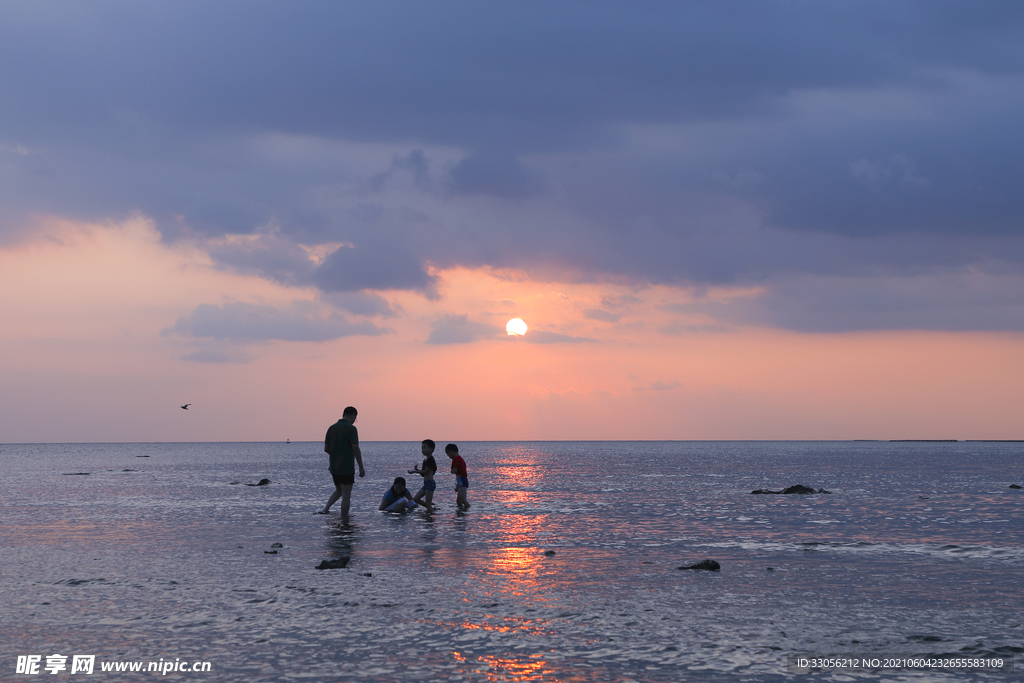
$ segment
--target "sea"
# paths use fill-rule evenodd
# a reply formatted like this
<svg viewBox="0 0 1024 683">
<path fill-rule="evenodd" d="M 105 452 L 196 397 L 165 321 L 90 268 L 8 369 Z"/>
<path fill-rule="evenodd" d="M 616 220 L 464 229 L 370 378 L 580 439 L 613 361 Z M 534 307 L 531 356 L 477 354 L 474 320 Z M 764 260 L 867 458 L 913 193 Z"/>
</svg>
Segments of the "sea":
<svg viewBox="0 0 1024 683">
<path fill-rule="evenodd" d="M 363 442 L 366 475 L 354 484 L 350 514 L 315 515 L 333 489 L 321 443 L 0 444 L 0 681 L 40 680 L 276 682 L 292 681 L 639 682 L 700 681 L 1024 681 L 1024 489 L 1024 445 L 1018 442 L 638 442 L 461 442 L 470 480 L 468 511 L 455 508 L 454 480 L 439 442 L 436 511 L 378 512 L 385 489 L 407 471 L 421 460 L 419 442 Z M 755 490 L 781 491 L 796 484 L 815 489 L 813 494 L 753 494 Z M 680 569 L 706 560 L 717 562 L 718 570 Z M 343 568 L 317 569 L 322 562 L 344 558 Z"/>
</svg>

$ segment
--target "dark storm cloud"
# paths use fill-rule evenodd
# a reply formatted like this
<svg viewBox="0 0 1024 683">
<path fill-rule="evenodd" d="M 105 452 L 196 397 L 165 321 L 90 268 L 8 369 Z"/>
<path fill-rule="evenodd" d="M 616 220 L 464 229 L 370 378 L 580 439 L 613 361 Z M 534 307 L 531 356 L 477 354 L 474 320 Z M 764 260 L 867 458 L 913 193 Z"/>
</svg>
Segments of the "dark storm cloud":
<svg viewBox="0 0 1024 683">
<path fill-rule="evenodd" d="M 387 182 L 403 171 L 411 172 L 416 187 L 427 192 L 432 189 L 432 183 L 430 175 L 429 163 L 422 149 L 411 150 L 407 155 L 394 155 L 389 170 L 376 175 L 371 178 L 369 184 L 372 189 L 379 192 Z"/>
<path fill-rule="evenodd" d="M 0 245 L 24 234 L 28 216 L 43 214 L 101 220 L 141 213 L 152 218 L 166 240 L 195 239 L 223 267 L 333 294 L 404 288 L 436 297 L 435 267 L 512 267 L 570 279 L 627 278 L 642 283 L 781 283 L 750 312 L 796 328 L 815 327 L 814 291 L 799 291 L 800 276 L 939 275 L 974 270 L 1019 272 L 1024 264 L 1024 127 L 1024 7 L 1016 3 L 920 2 L 529 3 L 413 2 L 284 4 L 269 2 L 89 3 L 7 2 L 0 10 L 0 171 Z M 945 326 L 996 327 L 1001 304 L 967 309 L 911 298 L 922 322 L 951 316 Z M 330 246 L 321 262 L 303 247 Z M 858 317 L 864 325 L 889 325 L 885 318 Z M 1024 302 L 1024 292 L 1013 286 L 1006 296 Z"/>
<path fill-rule="evenodd" d="M 128 138 L 160 120 L 170 134 L 188 126 L 261 128 L 377 140 L 409 139 L 488 148 L 542 149 L 581 143 L 611 122 L 689 120 L 760 114 L 777 106 L 777 99 L 796 88 L 854 87 L 921 82 L 923 66 L 952 66 L 993 74 L 1019 74 L 1021 10 L 1008 3 L 889 2 L 829 3 L 800 2 L 687 4 L 647 3 L 641 7 L 618 3 L 503 4 L 460 2 L 393 2 L 370 5 L 312 2 L 298 8 L 271 2 L 190 2 L 156 6 L 127 2 L 6 4 L 3 36 L 6 68 L 3 83 L 26 97 L 8 107 L 17 122 L 40 132 L 72 117 L 62 111 L 70 99 L 83 106 L 73 118 L 117 142 L 109 123 L 120 122 Z M 147 135 L 146 151 L 160 151 L 161 142 Z"/>
<path fill-rule="evenodd" d="M 450 171 L 451 189 L 457 193 L 473 194 L 477 193 L 488 194 L 509 199 L 523 198 L 539 194 L 543 191 L 543 183 L 538 174 L 528 169 L 515 157 L 503 155 L 474 154 L 463 159 Z"/>
<path fill-rule="evenodd" d="M 179 318 L 174 326 L 163 331 L 164 336 L 181 336 L 200 339 L 226 340 L 235 343 L 248 343 L 272 340 L 322 342 L 353 335 L 378 335 L 388 333 L 387 329 L 378 327 L 370 322 L 355 322 L 336 314 L 325 317 L 319 315 L 314 305 L 304 302 L 294 302 L 289 308 L 279 309 L 272 306 L 236 302 L 220 306 L 205 304 L 198 306 L 190 315 Z M 203 360 L 197 357 L 190 360 Z"/>
<path fill-rule="evenodd" d="M 785 280 L 774 284 L 769 295 L 723 303 L 696 304 L 681 308 L 696 313 L 706 313 L 726 323 L 739 324 L 749 323 L 807 331 L 849 332 L 865 330 L 1024 331 L 1024 303 L 1020 295 L 1024 285 L 1024 278 L 1010 275 L 994 276 L 972 273 L 964 277 L 926 276 L 866 279 L 819 277 Z M 667 326 L 659 331 L 668 335 L 696 331 L 684 324 Z"/>
<path fill-rule="evenodd" d="M 376 245 L 366 248 L 341 247 L 331 253 L 313 275 L 312 282 L 325 292 L 349 292 L 365 289 L 404 289 L 432 293 L 436 279 L 428 273 L 420 259 L 406 247 L 397 245 Z"/>
</svg>

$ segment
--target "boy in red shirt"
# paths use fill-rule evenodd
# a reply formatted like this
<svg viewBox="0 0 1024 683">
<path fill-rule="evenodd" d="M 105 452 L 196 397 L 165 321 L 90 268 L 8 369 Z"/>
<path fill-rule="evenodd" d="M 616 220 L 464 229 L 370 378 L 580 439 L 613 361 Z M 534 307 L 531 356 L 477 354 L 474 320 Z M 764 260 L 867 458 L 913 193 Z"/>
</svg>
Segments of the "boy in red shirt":
<svg viewBox="0 0 1024 683">
<path fill-rule="evenodd" d="M 467 490 L 469 486 L 466 464 L 464 460 L 459 454 L 458 448 L 456 444 L 450 443 L 445 446 L 445 452 L 452 462 L 450 471 L 456 475 L 457 506 L 461 510 L 467 510 L 471 507 L 467 500 Z"/>
</svg>

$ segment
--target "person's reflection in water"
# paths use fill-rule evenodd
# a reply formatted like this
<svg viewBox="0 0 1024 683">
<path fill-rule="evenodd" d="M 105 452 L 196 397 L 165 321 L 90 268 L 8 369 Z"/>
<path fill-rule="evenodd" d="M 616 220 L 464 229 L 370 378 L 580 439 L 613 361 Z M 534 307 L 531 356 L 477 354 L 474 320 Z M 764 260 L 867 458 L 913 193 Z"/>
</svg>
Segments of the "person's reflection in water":
<svg viewBox="0 0 1024 683">
<path fill-rule="evenodd" d="M 469 522 L 469 515 L 459 511 L 454 516 L 447 518 L 445 528 L 441 530 L 444 540 L 445 550 L 444 559 L 453 569 L 461 571 L 479 565 L 479 558 L 474 555 L 471 548 L 474 534 L 470 533 Z M 481 543 L 486 544 L 486 539 L 478 539 Z"/>
<path fill-rule="evenodd" d="M 431 510 L 426 510 L 422 517 L 421 530 L 420 536 L 422 549 L 425 555 L 428 559 L 432 557 L 435 551 L 439 549 L 437 525 Z"/>
<path fill-rule="evenodd" d="M 452 535 L 452 539 L 458 545 L 465 545 L 469 539 L 469 515 L 459 509 L 449 521 L 449 525 L 456 533 Z"/>
<path fill-rule="evenodd" d="M 328 537 L 325 544 L 325 548 L 328 554 L 333 558 L 347 557 L 351 559 L 355 552 L 355 548 L 360 529 L 358 525 L 354 524 L 343 518 L 342 520 L 327 525 L 327 531 Z"/>
</svg>

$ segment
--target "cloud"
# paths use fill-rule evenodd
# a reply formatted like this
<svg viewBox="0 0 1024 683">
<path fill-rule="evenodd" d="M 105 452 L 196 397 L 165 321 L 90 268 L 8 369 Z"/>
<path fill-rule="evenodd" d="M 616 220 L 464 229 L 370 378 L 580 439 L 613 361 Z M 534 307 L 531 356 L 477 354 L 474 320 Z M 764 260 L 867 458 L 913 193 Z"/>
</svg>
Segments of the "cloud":
<svg viewBox="0 0 1024 683">
<path fill-rule="evenodd" d="M 236 347 L 228 346 L 212 347 L 208 346 L 184 355 L 179 359 L 189 362 L 216 364 L 238 363 L 242 364 L 251 362 L 255 357 L 243 349 Z"/>
<path fill-rule="evenodd" d="M 656 391 L 660 392 L 669 391 L 684 386 L 679 382 L 674 380 L 668 381 L 657 380 L 649 385 L 633 387 L 633 391 L 637 392 Z"/>
<path fill-rule="evenodd" d="M 602 306 L 606 309 L 621 309 L 641 305 L 644 303 L 643 299 L 634 295 L 625 294 L 621 295 L 604 295 L 601 299 Z"/>
<path fill-rule="evenodd" d="M 208 253 L 219 265 L 243 274 L 253 274 L 285 285 L 302 286 L 308 284 L 311 280 L 317 264 L 309 258 L 309 253 L 298 244 L 281 236 L 278 231 L 268 233 L 259 233 L 252 235 L 237 235 L 207 242 L 205 246 Z"/>
<path fill-rule="evenodd" d="M 413 149 L 406 155 L 396 154 L 392 157 L 391 169 L 371 177 L 369 183 L 371 188 L 377 192 L 382 191 L 387 183 L 403 172 L 411 173 L 414 184 L 417 188 L 427 191 L 432 190 L 433 184 L 430 174 L 429 164 L 423 149 Z"/>
<path fill-rule="evenodd" d="M 921 274 L 907 277 L 879 276 L 871 279 L 827 276 L 810 276 L 777 283 L 761 297 L 719 302 L 703 302 L 680 307 L 694 313 L 718 320 L 721 325 L 752 324 L 811 332 L 846 332 L 871 330 L 996 331 L 1024 332 L 1024 275 L 1018 273 L 988 274 L 981 271 L 969 271 L 955 274 Z"/>
<path fill-rule="evenodd" d="M 19 66 L 0 73 L 0 245 L 21 238 L 40 214 L 99 222 L 140 214 L 153 219 L 166 243 L 184 240 L 208 252 L 217 266 L 330 295 L 406 290 L 438 298 L 437 271 L 455 267 L 515 268 L 548 279 L 707 286 L 718 284 L 775 285 L 774 294 L 742 308 L 751 323 L 767 320 L 801 329 L 814 321 L 799 305 L 815 294 L 793 290 L 821 275 L 864 279 L 954 275 L 968 268 L 992 274 L 1024 271 L 1024 195 L 1017 186 L 1024 172 L 1024 57 L 1019 49 L 1024 10 L 1011 2 L 974 6 L 906 1 L 857 3 L 752 3 L 739 12 L 727 5 L 584 3 L 514 6 L 454 3 L 255 5 L 240 15 L 232 2 L 182 3 L 166 7 L 110 1 L 71 7 L 44 2 L 0 5 L 0 61 Z M 942 305 L 942 289 L 907 299 L 907 321 L 949 315 L 951 327 L 991 329 L 1005 311 L 996 293 L 973 308 Z M 863 285 L 864 305 L 884 308 L 886 292 Z M 625 299 L 590 309 L 612 316 L 629 313 Z M 356 315 L 387 315 L 385 308 L 352 303 Z M 769 306 L 790 291 L 791 314 Z"/>
<path fill-rule="evenodd" d="M 596 320 L 613 323 L 617 323 L 623 316 L 618 313 L 614 313 L 601 309 L 583 309 L 583 316 L 588 319 Z"/>
<path fill-rule="evenodd" d="M 280 309 L 272 306 L 237 302 L 221 305 L 201 304 L 189 315 L 179 318 L 173 327 L 163 330 L 161 335 L 221 340 L 244 344 L 272 340 L 314 342 L 322 342 L 353 335 L 378 335 L 387 333 L 388 329 L 379 327 L 368 322 L 353 322 L 338 314 L 322 315 L 316 306 L 308 302 L 296 301 L 286 308 Z M 190 359 L 199 360 L 202 354 L 198 356 Z"/>
<path fill-rule="evenodd" d="M 340 247 L 329 255 L 312 276 L 311 281 L 324 292 L 350 292 L 366 289 L 386 290 L 391 289 L 417 290 L 432 296 L 436 285 L 436 278 L 428 272 L 422 261 L 404 246 L 376 244 L 368 247 Z"/>
<path fill-rule="evenodd" d="M 476 322 L 469 320 L 468 315 L 445 315 L 434 321 L 431 325 L 431 331 L 425 343 L 432 344 L 455 344 L 468 343 L 482 339 L 494 338 L 499 334 L 504 334 L 504 329 L 489 324 Z"/>
<path fill-rule="evenodd" d="M 876 186 L 890 182 L 898 182 L 904 185 L 925 188 L 930 187 L 930 180 L 917 175 L 915 163 L 903 155 L 891 155 L 888 164 L 876 164 L 865 159 L 861 159 L 851 164 L 851 172 L 853 176 L 870 185 Z"/>
<path fill-rule="evenodd" d="M 597 343 L 595 339 L 583 337 L 578 337 L 542 330 L 531 330 L 521 338 L 529 343 L 540 344 L 573 343 Z"/>
<path fill-rule="evenodd" d="M 398 313 L 401 307 L 389 301 L 382 296 L 371 292 L 333 292 L 320 295 L 321 300 L 338 309 L 344 310 L 356 315 L 370 317 L 395 317 Z"/>
<path fill-rule="evenodd" d="M 657 331 L 661 334 L 672 336 L 681 336 L 699 333 L 716 332 L 728 332 L 733 330 L 734 328 L 728 325 L 713 321 L 709 322 L 695 322 L 687 320 L 679 320 L 658 327 Z"/>
<path fill-rule="evenodd" d="M 539 194 L 543 191 L 543 184 L 538 173 L 528 170 L 515 156 L 478 153 L 463 158 L 450 172 L 450 187 L 453 192 L 464 194 L 486 194 L 508 199 L 520 199 Z"/>
</svg>

